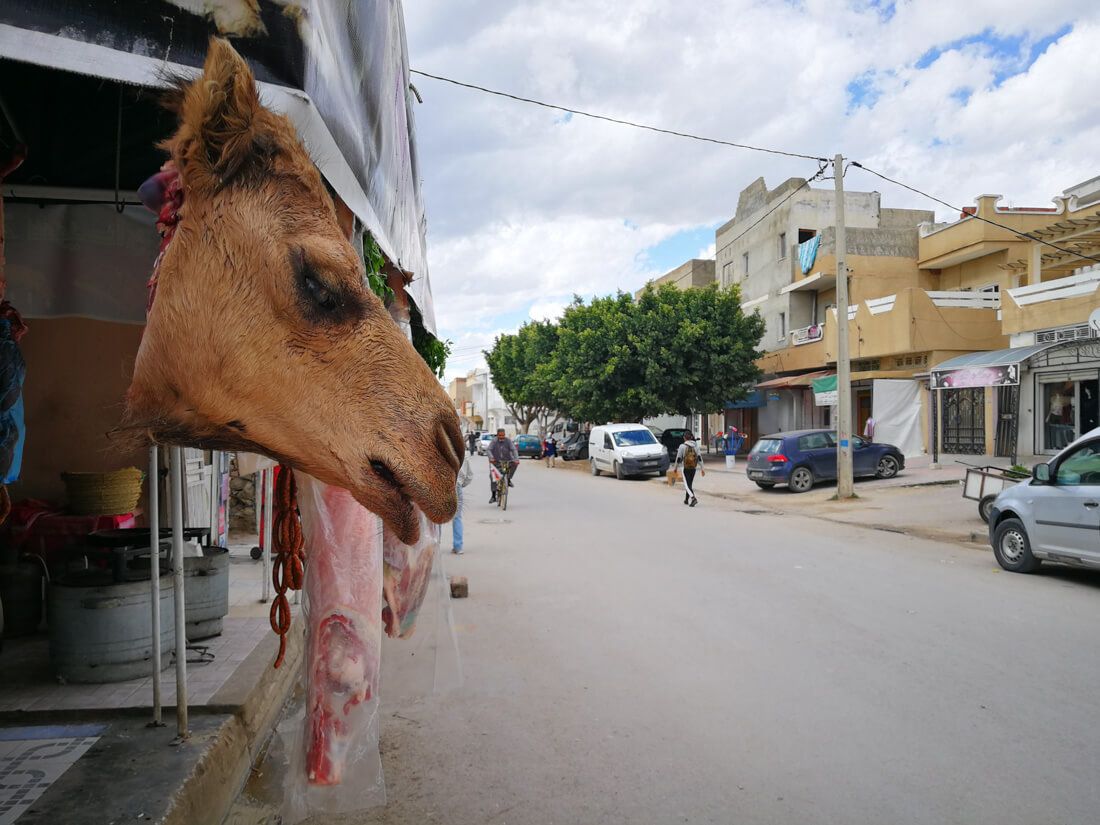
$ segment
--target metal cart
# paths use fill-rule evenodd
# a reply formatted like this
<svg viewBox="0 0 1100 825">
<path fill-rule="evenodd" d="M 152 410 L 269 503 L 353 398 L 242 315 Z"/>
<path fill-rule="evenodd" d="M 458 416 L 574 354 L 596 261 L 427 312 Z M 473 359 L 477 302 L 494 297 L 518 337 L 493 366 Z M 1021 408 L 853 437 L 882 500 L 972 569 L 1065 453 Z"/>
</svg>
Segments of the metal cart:
<svg viewBox="0 0 1100 825">
<path fill-rule="evenodd" d="M 1004 468 L 990 465 L 982 466 L 970 465 L 965 462 L 958 462 L 967 466 L 962 495 L 967 499 L 978 501 L 978 511 L 982 521 L 988 523 L 992 505 L 997 495 L 1005 489 L 1028 479 L 1029 475 L 1023 474 Z"/>
</svg>

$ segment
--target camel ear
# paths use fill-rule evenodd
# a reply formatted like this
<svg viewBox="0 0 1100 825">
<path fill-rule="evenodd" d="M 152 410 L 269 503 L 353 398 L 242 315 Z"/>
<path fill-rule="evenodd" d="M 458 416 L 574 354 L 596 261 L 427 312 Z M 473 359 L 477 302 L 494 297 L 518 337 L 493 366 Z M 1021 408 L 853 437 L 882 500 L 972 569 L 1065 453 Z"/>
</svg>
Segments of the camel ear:
<svg viewBox="0 0 1100 825">
<path fill-rule="evenodd" d="M 174 96 L 169 95 L 165 104 L 177 111 L 181 126 L 175 137 L 167 142 L 185 181 L 191 187 L 219 189 L 232 182 L 249 178 L 267 166 L 274 148 L 273 134 L 266 122 L 266 113 L 260 101 L 253 74 L 244 60 L 225 39 L 211 37 L 202 75 L 192 82 L 183 84 Z"/>
</svg>

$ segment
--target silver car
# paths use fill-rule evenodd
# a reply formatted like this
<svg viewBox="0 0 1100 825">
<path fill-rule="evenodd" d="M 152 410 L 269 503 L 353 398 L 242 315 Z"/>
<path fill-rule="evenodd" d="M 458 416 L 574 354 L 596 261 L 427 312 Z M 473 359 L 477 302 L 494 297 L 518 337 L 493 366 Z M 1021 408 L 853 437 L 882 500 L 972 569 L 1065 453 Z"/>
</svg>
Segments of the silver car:
<svg viewBox="0 0 1100 825">
<path fill-rule="evenodd" d="M 997 561 L 1005 570 L 1024 573 L 1036 570 L 1043 560 L 1100 569 L 1100 428 L 1096 428 L 1077 440 L 1048 462 L 1034 467 L 1032 480 L 1010 487 L 999 494 L 993 504 L 989 521 L 990 541 Z"/>
<path fill-rule="evenodd" d="M 488 453 L 488 448 L 492 441 L 496 438 L 495 434 L 486 432 L 486 433 L 481 434 L 476 445 L 477 453 L 482 456 L 486 456 Z"/>
</svg>

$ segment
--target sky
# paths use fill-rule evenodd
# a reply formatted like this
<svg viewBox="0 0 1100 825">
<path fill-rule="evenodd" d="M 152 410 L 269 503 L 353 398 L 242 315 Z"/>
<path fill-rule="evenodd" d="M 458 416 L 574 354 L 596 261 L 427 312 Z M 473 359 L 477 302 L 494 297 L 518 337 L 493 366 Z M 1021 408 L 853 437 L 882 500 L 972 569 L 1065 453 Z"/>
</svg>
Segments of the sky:
<svg viewBox="0 0 1100 825">
<path fill-rule="evenodd" d="M 1064 189 L 1100 174 L 1100 97 L 1092 92 L 1100 77 L 1100 5 L 1093 0 L 919 0 L 915 2 L 811 0 L 674 3 L 665 0 L 405 0 L 404 12 L 412 68 L 560 105 L 715 138 L 828 157 L 838 152 L 961 207 L 988 193 L 1004 195 L 1003 206 L 1046 206 Z M 817 162 L 719 146 L 619 126 L 499 98 L 414 75 L 413 82 L 424 101 L 415 107 L 417 140 L 428 223 L 428 253 L 439 335 L 454 342 L 447 379 L 485 363 L 480 351 L 530 319 L 555 318 L 572 298 L 634 290 L 692 257 L 714 257 L 714 230 L 733 216 L 740 191 L 761 176 L 771 189 L 789 177 L 810 177 Z M 954 218 L 948 209 L 852 168 L 844 179 L 847 189 L 881 192 L 883 206 L 935 209 L 939 220 Z"/>
</svg>

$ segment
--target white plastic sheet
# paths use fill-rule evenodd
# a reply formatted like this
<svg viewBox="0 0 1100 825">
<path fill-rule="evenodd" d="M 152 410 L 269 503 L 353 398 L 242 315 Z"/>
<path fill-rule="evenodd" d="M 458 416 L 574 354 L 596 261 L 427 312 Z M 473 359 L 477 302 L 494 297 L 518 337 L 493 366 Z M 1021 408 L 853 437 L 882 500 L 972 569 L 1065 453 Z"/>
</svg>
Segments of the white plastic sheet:
<svg viewBox="0 0 1100 825">
<path fill-rule="evenodd" d="M 921 417 L 920 384 L 915 380 L 875 379 L 872 386 L 873 398 L 873 416 L 876 423 L 874 440 L 879 443 L 893 444 L 907 457 L 922 455 L 924 451 L 922 438 Z"/>
</svg>

